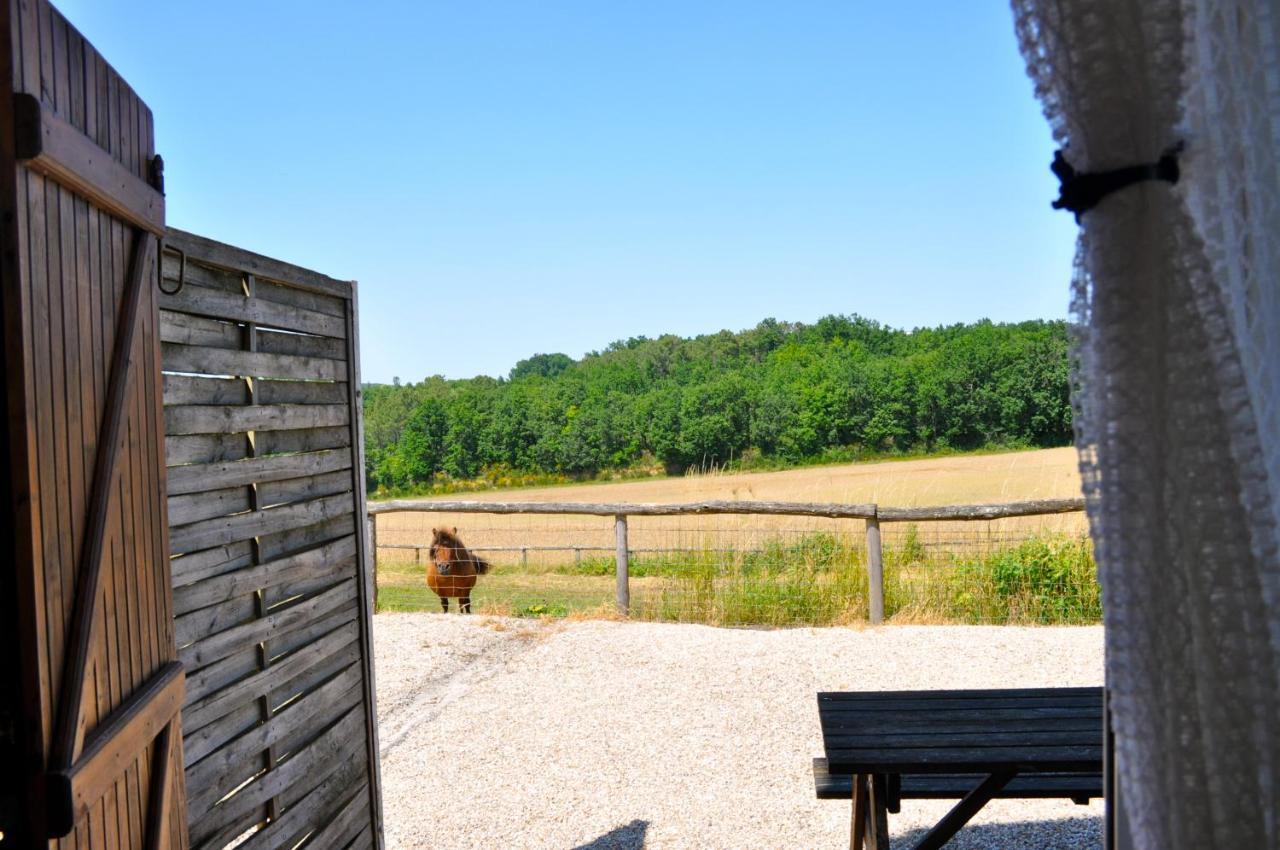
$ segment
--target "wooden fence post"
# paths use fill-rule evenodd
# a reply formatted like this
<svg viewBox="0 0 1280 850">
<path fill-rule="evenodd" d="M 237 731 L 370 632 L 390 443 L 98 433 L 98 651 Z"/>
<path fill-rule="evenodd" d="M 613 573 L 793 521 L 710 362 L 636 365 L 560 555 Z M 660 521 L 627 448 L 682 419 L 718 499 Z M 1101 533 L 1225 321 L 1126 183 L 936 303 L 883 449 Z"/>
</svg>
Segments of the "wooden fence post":
<svg viewBox="0 0 1280 850">
<path fill-rule="evenodd" d="M 869 620 L 872 625 L 882 624 L 884 616 L 884 583 L 880 526 L 878 517 L 866 518 L 866 532 Z"/>
<path fill-rule="evenodd" d="M 372 573 L 373 589 L 373 609 L 376 614 L 378 610 L 378 590 L 377 567 L 378 558 L 377 535 L 377 519 L 375 514 L 369 514 L 367 518 L 370 553 L 370 565 Z"/>
<path fill-rule="evenodd" d="M 624 616 L 629 616 L 630 597 L 629 588 L 629 564 L 627 520 L 626 515 L 615 515 L 616 547 L 616 599 L 619 612 Z"/>
</svg>

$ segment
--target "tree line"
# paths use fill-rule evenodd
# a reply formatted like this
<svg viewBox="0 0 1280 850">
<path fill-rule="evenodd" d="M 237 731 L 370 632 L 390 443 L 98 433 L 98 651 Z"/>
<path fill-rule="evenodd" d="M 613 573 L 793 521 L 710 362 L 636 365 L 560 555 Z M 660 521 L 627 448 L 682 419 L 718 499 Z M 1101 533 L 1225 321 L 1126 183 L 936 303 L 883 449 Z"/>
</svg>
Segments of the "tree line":
<svg viewBox="0 0 1280 850">
<path fill-rule="evenodd" d="M 364 386 L 367 475 L 371 489 L 413 489 L 446 480 L 474 479 L 496 468 L 580 478 L 615 470 L 661 465 L 668 473 L 739 463 L 780 466 L 845 456 L 998 447 L 1067 445 L 1072 437 L 1068 384 L 1068 342 L 1065 322 L 978 323 L 905 331 L 857 316 L 832 315 L 810 324 L 766 320 L 749 330 L 693 337 L 630 338 L 575 360 L 564 354 L 539 354 L 517 363 L 506 378 L 445 379 L 436 375 L 417 383 Z"/>
</svg>

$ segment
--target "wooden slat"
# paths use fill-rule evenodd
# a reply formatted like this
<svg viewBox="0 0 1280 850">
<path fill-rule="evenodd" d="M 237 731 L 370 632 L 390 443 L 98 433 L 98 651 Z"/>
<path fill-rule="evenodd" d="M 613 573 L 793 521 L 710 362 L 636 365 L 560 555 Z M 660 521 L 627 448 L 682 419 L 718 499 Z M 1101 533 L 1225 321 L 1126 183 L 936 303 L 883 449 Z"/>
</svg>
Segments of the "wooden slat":
<svg viewBox="0 0 1280 850">
<path fill-rule="evenodd" d="M 350 493 L 352 484 L 350 469 L 266 483 L 257 488 L 261 508 L 293 503 L 345 493 Z"/>
<path fill-rule="evenodd" d="M 354 446 L 349 428 L 344 426 L 264 432 L 258 436 L 258 444 L 259 454 L 269 454 L 318 451 L 323 450 L 350 447 Z"/>
<path fill-rule="evenodd" d="M 248 488 L 241 486 L 182 495 L 170 496 L 167 502 L 169 521 L 171 525 L 180 525 L 210 518 L 224 516 L 249 510 Z"/>
<path fill-rule="evenodd" d="M 255 773 L 254 756 L 271 746 L 283 741 L 288 735 L 307 728 L 318 730 L 327 726 L 360 702 L 361 671 L 358 664 L 350 664 L 342 672 L 311 692 L 301 697 L 265 722 L 256 725 L 187 769 L 188 784 L 200 790 L 189 798 L 192 807 L 199 810 L 220 799 L 241 783 L 234 771 L 243 765 L 249 767 L 250 774 Z"/>
<path fill-rule="evenodd" d="M 245 322 L 304 333 L 340 338 L 345 337 L 345 326 L 340 318 L 310 311 L 294 306 L 283 305 L 255 297 L 250 297 L 195 287 L 185 288 L 173 295 L 160 293 L 160 305 L 163 309 L 236 322 Z"/>
<path fill-rule="evenodd" d="M 250 551 L 247 540 L 173 558 L 171 562 L 172 568 L 173 584 L 175 588 L 211 577 L 233 571 L 249 564 Z"/>
<path fill-rule="evenodd" d="M 17 92 L 13 101 L 16 155 L 26 166 L 51 178 L 75 193 L 86 198 L 99 208 L 135 226 L 158 236 L 164 234 L 164 199 L 162 195 L 51 109 L 44 106 L 36 96 Z"/>
<path fill-rule="evenodd" d="M 260 642 L 269 636 L 277 636 L 285 632 L 305 626 L 312 620 L 354 599 L 355 589 L 352 581 L 344 581 L 334 587 L 295 605 L 207 637 L 179 651 L 179 657 L 188 668 L 196 668 L 213 662 L 246 645 Z"/>
<path fill-rule="evenodd" d="M 249 394 L 247 380 L 236 378 L 218 378 L 182 375 L 163 375 L 164 402 L 166 406 L 173 405 L 205 404 L 210 405 L 239 404 L 247 404 Z"/>
<path fill-rule="evenodd" d="M 127 289 L 118 324 L 105 403 L 106 418 L 102 422 L 87 509 L 81 561 L 78 565 L 67 658 L 64 663 L 61 695 L 52 761 L 56 767 L 69 768 L 78 755 L 84 731 L 82 712 L 91 642 L 95 639 L 100 609 L 100 589 L 106 534 L 120 472 L 119 458 L 122 453 L 135 458 L 137 451 L 123 451 L 121 441 L 126 435 L 129 398 L 134 384 L 131 360 L 138 328 L 143 285 L 149 276 L 155 243 L 153 236 L 140 234 L 135 237 Z"/>
<path fill-rule="evenodd" d="M 210 464 L 198 464 L 173 468 L 168 475 L 168 488 L 171 495 L 194 493 L 226 487 L 244 486 L 255 483 L 260 484 L 349 469 L 351 465 L 351 452 L 348 448 L 291 455 L 282 455 Z"/>
<path fill-rule="evenodd" d="M 237 570 L 191 584 L 174 587 L 175 614 L 179 615 L 229 598 L 246 594 L 252 591 L 298 581 L 320 574 L 327 574 L 351 561 L 357 555 L 354 537 L 349 536 L 313 549 L 248 569 Z"/>
<path fill-rule="evenodd" d="M 232 349 L 239 348 L 241 329 L 239 325 L 225 321 L 219 321 L 168 310 L 160 310 L 162 342 Z"/>
<path fill-rule="evenodd" d="M 346 381 L 331 382 L 271 380 L 260 380 L 258 384 L 258 402 L 264 404 L 330 404 L 345 403 L 348 398 L 348 385 Z"/>
<path fill-rule="evenodd" d="M 199 843 L 229 831 L 225 838 L 233 838 L 245 825 L 242 819 L 273 796 L 285 790 L 296 781 L 311 779 L 317 783 L 350 758 L 353 752 L 361 748 L 363 720 L 362 712 L 357 708 L 351 710 L 336 723 L 291 758 L 239 790 L 204 817 L 191 823 L 192 839 Z"/>
<path fill-rule="evenodd" d="M 203 264 L 219 266 L 232 271 L 253 274 L 260 278 L 286 282 L 294 288 L 312 291 L 342 299 L 350 297 L 350 284 L 301 267 L 250 252 L 171 227 L 166 234 L 166 242 L 182 249 L 190 256 L 198 257 Z"/>
<path fill-rule="evenodd" d="M 269 431 L 331 427 L 346 424 L 349 414 L 346 405 L 329 405 L 290 404 L 260 405 L 169 405 L 165 411 L 166 430 L 169 435 L 204 434 L 221 434 L 252 431 Z"/>
<path fill-rule="evenodd" d="M 1103 785 L 1101 774 L 1066 774 L 1033 773 L 1019 775 L 995 797 L 1022 799 L 1046 798 L 1086 799 L 1102 797 Z M 983 776 L 971 774 L 906 775 L 901 779 L 900 794 L 902 799 L 958 799 L 977 786 Z M 820 799 L 850 800 L 853 781 L 852 774 L 832 774 L 825 759 L 816 757 L 813 761 L 816 795 Z"/>
<path fill-rule="evenodd" d="M 177 714 L 182 704 L 184 676 L 182 666 L 175 662 L 167 665 L 143 687 L 136 691 L 100 725 L 73 766 L 50 774 L 50 815 L 56 829 L 68 830 L 97 801 L 104 795 L 108 786 L 138 759 L 143 750 Z M 60 808 L 59 803 L 66 804 L 67 809 Z"/>
<path fill-rule="evenodd" d="M 320 669 L 325 678 L 359 658 L 358 631 L 352 616 L 348 621 L 288 656 L 276 659 L 270 671 L 258 671 L 249 676 L 210 688 L 195 681 L 188 690 L 197 698 L 183 707 L 184 726 L 188 731 L 186 758 L 188 762 L 194 764 L 213 750 L 213 746 L 202 748 L 201 743 L 210 737 L 204 730 L 215 721 L 233 712 L 237 706 L 252 705 L 261 697 L 282 688 L 294 695 L 310 689 L 308 684 L 296 685 L 294 680 Z M 329 670 L 323 666 L 330 660 L 336 669 Z M 191 678 L 201 678 L 201 672 Z"/>
<path fill-rule="evenodd" d="M 228 350 L 202 346 L 189 346 L 163 342 L 162 349 L 166 371 L 218 375 L 311 380 L 346 380 L 346 363 L 331 359 Z"/>
<path fill-rule="evenodd" d="M 229 517 L 221 517 L 193 523 L 171 529 L 171 550 L 175 553 L 194 551 L 306 526 L 351 513 L 353 508 L 351 496 L 347 494 L 326 497 L 303 503 L 248 512 Z"/>
<path fill-rule="evenodd" d="M 258 350 L 263 352 L 345 360 L 346 348 L 345 340 L 322 336 L 280 332 L 259 328 Z"/>
</svg>

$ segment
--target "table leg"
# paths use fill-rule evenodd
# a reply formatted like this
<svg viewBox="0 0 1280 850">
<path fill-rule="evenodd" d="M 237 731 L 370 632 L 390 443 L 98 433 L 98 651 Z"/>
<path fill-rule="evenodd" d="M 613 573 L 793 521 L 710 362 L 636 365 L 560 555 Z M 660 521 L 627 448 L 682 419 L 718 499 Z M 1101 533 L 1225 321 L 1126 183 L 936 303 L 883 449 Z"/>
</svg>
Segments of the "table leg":
<svg viewBox="0 0 1280 850">
<path fill-rule="evenodd" d="M 867 804 L 867 776 L 862 774 L 854 774 L 852 805 L 852 818 L 850 840 L 850 850 L 864 850 L 864 835 L 866 826 Z"/>
<path fill-rule="evenodd" d="M 867 850 L 890 850 L 890 838 L 887 820 L 887 777 L 883 774 L 874 774 L 869 779 L 867 838 Z"/>
<path fill-rule="evenodd" d="M 1005 771 L 991 774 L 969 793 L 915 845 L 915 850 L 939 850 L 984 806 L 1017 775 L 1017 771 Z"/>
</svg>

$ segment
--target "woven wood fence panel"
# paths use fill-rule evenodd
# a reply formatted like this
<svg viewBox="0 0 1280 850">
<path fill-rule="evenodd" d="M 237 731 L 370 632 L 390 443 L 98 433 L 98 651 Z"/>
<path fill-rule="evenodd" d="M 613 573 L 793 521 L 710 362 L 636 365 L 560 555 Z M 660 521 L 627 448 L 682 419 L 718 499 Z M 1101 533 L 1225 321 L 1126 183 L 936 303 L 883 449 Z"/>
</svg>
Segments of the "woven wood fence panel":
<svg viewBox="0 0 1280 850">
<path fill-rule="evenodd" d="M 371 640 L 371 589 L 366 551 L 355 293 L 354 285 L 172 229 L 165 238 L 162 266 L 164 289 L 178 292 L 159 295 L 175 628 L 180 658 L 187 672 L 187 695 L 182 720 L 191 845 L 217 849 L 248 834 L 242 848 L 381 846 Z"/>
</svg>

